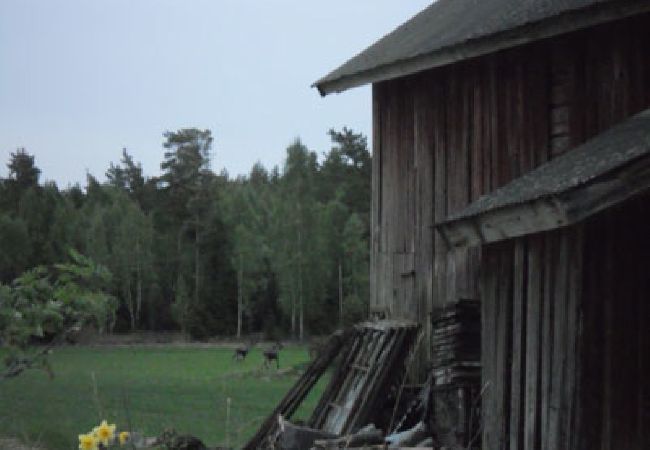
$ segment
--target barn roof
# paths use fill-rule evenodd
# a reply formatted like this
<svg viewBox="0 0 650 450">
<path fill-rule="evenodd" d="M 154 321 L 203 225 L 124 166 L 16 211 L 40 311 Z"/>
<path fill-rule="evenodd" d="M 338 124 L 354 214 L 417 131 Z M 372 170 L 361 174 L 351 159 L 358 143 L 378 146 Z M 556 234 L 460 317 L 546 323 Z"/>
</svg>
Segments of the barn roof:
<svg viewBox="0 0 650 450">
<path fill-rule="evenodd" d="M 322 95 L 342 91 L 356 86 L 399 77 L 510 47 L 609 21 L 650 10 L 650 3 L 646 0 L 438 0 L 408 21 L 314 84 Z"/>
<path fill-rule="evenodd" d="M 452 246 L 462 246 L 474 243 L 486 243 L 569 225 L 623 201 L 641 191 L 650 190 L 650 108 L 624 121 L 576 148 L 558 157 L 474 202 L 464 209 L 435 225 Z"/>
</svg>

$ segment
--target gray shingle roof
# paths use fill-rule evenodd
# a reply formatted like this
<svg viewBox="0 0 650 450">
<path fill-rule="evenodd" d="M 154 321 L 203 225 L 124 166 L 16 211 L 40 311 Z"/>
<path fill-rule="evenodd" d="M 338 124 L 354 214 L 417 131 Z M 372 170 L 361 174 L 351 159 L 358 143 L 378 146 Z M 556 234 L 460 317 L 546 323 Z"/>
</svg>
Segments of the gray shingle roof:
<svg viewBox="0 0 650 450">
<path fill-rule="evenodd" d="M 650 3 L 646 0 L 438 0 L 392 32 L 314 84 L 323 95 L 363 84 L 401 76 L 542 38 L 650 10 Z"/>
<path fill-rule="evenodd" d="M 550 161 L 545 164 L 487 195 L 480 198 L 466 208 L 447 218 L 442 224 L 477 216 L 490 211 L 533 201 L 567 192 L 593 181 L 644 157 L 650 156 L 650 108 L 626 120 L 571 151 Z"/>
</svg>

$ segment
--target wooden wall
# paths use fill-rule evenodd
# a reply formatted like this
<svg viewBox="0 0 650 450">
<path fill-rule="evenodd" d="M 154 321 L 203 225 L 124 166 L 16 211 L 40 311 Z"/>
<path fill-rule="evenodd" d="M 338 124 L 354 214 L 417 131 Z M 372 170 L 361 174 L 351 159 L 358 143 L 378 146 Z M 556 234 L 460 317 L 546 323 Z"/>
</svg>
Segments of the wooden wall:
<svg viewBox="0 0 650 450">
<path fill-rule="evenodd" d="M 650 307 L 650 267 L 645 262 L 650 252 L 650 196 L 644 196 L 606 212 L 578 226 L 516 239 L 483 247 L 481 290 L 483 297 L 483 339 L 482 343 L 484 428 L 482 449 L 551 449 L 640 450 L 650 447 Z"/>
<path fill-rule="evenodd" d="M 650 267 L 647 262 L 650 254 L 650 196 L 645 196 L 602 214 L 586 223 L 584 227 L 585 244 L 582 311 L 581 368 L 578 394 L 581 404 L 580 439 L 576 448 L 603 450 L 625 449 L 638 450 L 650 448 Z"/>
<path fill-rule="evenodd" d="M 420 320 L 428 329 L 431 309 L 464 298 L 479 298 L 478 278 L 480 250 L 472 249 L 449 253 L 439 235 L 434 235 L 432 224 L 465 207 L 470 202 L 606 129 L 626 117 L 650 106 L 650 59 L 647 52 L 650 47 L 650 14 L 616 23 L 604 25 L 408 77 L 373 85 L 373 175 L 371 269 L 371 314 Z"/>
<path fill-rule="evenodd" d="M 575 391 L 577 377 L 580 303 L 582 283 L 582 234 L 580 226 L 568 229 L 522 238 L 484 247 L 481 289 L 483 296 L 482 371 L 484 423 L 483 449 L 563 449 L 576 448 L 569 439 L 574 435 L 576 402 Z"/>
</svg>

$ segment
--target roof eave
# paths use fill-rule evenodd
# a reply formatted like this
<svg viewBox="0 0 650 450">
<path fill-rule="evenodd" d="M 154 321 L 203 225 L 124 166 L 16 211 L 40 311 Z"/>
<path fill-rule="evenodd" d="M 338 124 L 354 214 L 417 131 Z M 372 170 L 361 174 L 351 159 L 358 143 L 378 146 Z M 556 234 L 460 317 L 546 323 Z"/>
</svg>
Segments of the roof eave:
<svg viewBox="0 0 650 450">
<path fill-rule="evenodd" d="M 449 248 L 469 247 L 487 244 L 573 225 L 639 194 L 650 191 L 650 155 L 644 154 L 616 170 L 567 191 L 544 197 L 540 197 L 523 202 L 486 210 L 480 213 L 440 222 L 433 225 Z"/>
<path fill-rule="evenodd" d="M 349 89 L 371 83 L 375 83 L 414 74 L 426 70 L 481 56 L 547 38 L 647 12 L 650 12 L 650 3 L 646 0 L 632 0 L 625 2 L 610 2 L 575 11 L 570 11 L 542 21 L 528 24 L 510 30 L 479 38 L 410 58 L 402 59 L 395 62 L 353 74 L 332 78 L 328 75 L 311 85 L 317 88 L 322 97 L 332 93 L 339 93 Z"/>
</svg>

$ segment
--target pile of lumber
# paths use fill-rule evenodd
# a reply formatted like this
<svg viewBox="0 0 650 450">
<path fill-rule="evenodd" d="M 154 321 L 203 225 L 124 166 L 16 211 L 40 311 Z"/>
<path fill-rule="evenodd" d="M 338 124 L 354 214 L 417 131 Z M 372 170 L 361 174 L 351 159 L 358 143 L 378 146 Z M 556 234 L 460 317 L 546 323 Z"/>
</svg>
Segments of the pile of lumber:
<svg viewBox="0 0 650 450">
<path fill-rule="evenodd" d="M 387 399 L 396 391 L 405 371 L 406 358 L 416 339 L 418 328 L 415 323 L 406 321 L 382 321 L 378 322 L 368 322 L 355 326 L 353 334 L 347 347 L 343 353 L 343 358 L 309 421 L 310 426 L 339 435 L 350 434 L 373 422 L 380 427 L 384 425 L 378 415 L 386 409 Z"/>
<path fill-rule="evenodd" d="M 463 300 L 438 311 L 433 318 L 432 349 L 433 377 L 435 386 L 473 383 L 480 380 L 481 373 L 480 360 L 481 345 L 480 326 L 480 302 L 471 300 Z"/>
<path fill-rule="evenodd" d="M 332 336 L 317 357 L 260 428 L 256 434 L 245 446 L 245 450 L 274 448 L 288 450 L 312 448 L 332 448 L 375 445 L 384 446 L 388 444 L 381 429 L 387 428 L 395 402 L 395 396 L 406 372 L 406 360 L 416 340 L 419 328 L 416 323 L 404 321 L 379 321 L 359 324 L 344 333 L 339 331 Z M 339 354 L 338 363 L 328 385 L 310 418 L 304 426 L 292 424 L 289 420 L 312 388 Z M 403 447 L 405 443 L 422 441 L 423 430 L 417 430 L 416 434 L 402 434 L 395 436 L 391 448 Z"/>
<path fill-rule="evenodd" d="M 472 448 L 479 429 L 481 368 L 481 335 L 480 302 L 471 300 L 463 300 L 437 311 L 433 318 L 432 337 L 432 377 L 433 383 L 431 428 L 438 444 L 445 447 L 458 448 Z"/>
</svg>

